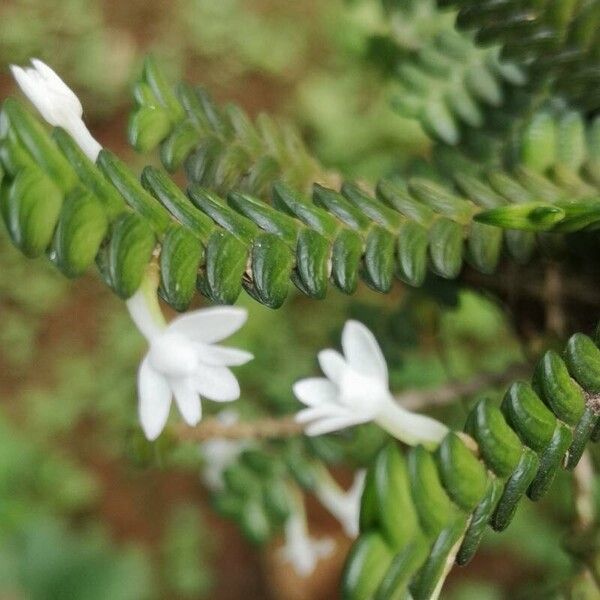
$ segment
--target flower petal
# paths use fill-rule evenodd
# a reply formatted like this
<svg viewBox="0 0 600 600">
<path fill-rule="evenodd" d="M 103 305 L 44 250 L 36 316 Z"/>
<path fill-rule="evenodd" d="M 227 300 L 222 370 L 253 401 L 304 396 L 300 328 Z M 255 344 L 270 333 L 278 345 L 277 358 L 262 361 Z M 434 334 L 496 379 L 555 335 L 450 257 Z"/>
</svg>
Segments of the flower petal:
<svg viewBox="0 0 600 600">
<path fill-rule="evenodd" d="M 369 421 L 361 415 L 360 416 L 345 414 L 347 415 L 321 419 L 310 424 L 305 430 L 305 434 L 311 436 L 315 436 L 333 432 Z"/>
<path fill-rule="evenodd" d="M 159 436 L 165 425 L 168 418 L 172 394 L 171 390 L 167 381 L 164 377 L 155 371 L 150 365 L 147 356 L 142 362 L 140 367 L 138 376 L 139 414 L 140 422 L 146 436 L 149 440 L 154 440 Z"/>
<path fill-rule="evenodd" d="M 343 356 L 338 351 L 331 349 L 326 349 L 318 353 L 318 359 L 321 369 L 328 379 L 337 384 L 340 382 L 343 370 L 347 366 Z"/>
<path fill-rule="evenodd" d="M 325 403 L 335 404 L 338 396 L 338 390 L 337 386 L 326 378 L 306 378 L 296 382 L 293 386 L 293 394 L 304 404 L 310 406 L 314 406 Z"/>
<path fill-rule="evenodd" d="M 226 306 L 201 309 L 176 318 L 168 326 L 169 330 L 186 335 L 191 339 L 208 344 L 219 341 L 231 335 L 243 325 L 247 318 L 247 311 L 241 308 Z"/>
<path fill-rule="evenodd" d="M 213 401 L 224 402 L 236 400 L 240 395 L 240 388 L 236 376 L 226 367 L 199 364 L 194 375 L 189 378 L 193 389 L 203 396 Z"/>
<path fill-rule="evenodd" d="M 162 313 L 152 310 L 154 302 L 150 303 L 147 295 L 148 291 L 142 286 L 126 302 L 129 313 L 137 328 L 148 341 L 157 338 L 165 329 L 164 319 Z M 160 319 L 163 319 L 161 324 Z"/>
<path fill-rule="evenodd" d="M 200 361 L 206 364 L 216 366 L 238 366 L 246 363 L 254 358 L 252 354 L 246 351 L 235 348 L 206 344 L 199 342 L 195 344 L 199 351 Z"/>
<path fill-rule="evenodd" d="M 65 101 L 69 102 L 69 109 L 73 111 L 80 119 L 83 113 L 83 109 L 80 100 L 72 90 L 66 84 L 54 70 L 42 61 L 34 58 L 30 60 L 36 70 L 52 89 L 56 93 L 63 95 Z"/>
<path fill-rule="evenodd" d="M 51 117 L 51 108 L 48 96 L 45 92 L 45 87 L 40 81 L 40 76 L 32 69 L 24 69 L 15 65 L 11 65 L 11 71 L 17 83 L 23 92 L 40 113 L 46 120 L 50 121 Z"/>
<path fill-rule="evenodd" d="M 188 425 L 193 426 L 197 425 L 201 419 L 201 401 L 198 392 L 195 391 L 189 382 L 178 380 L 170 382 L 177 406 L 184 420 Z"/>
<path fill-rule="evenodd" d="M 388 382 L 388 374 L 386 361 L 374 336 L 370 330 L 364 325 L 358 321 L 348 320 L 345 325 L 342 334 L 342 345 L 346 359 L 351 367 L 367 376 L 374 377 L 381 381 L 387 386 Z"/>
<path fill-rule="evenodd" d="M 299 423 L 305 423 L 324 418 L 329 418 L 348 414 L 346 410 L 339 406 L 327 403 L 317 406 L 306 408 L 298 412 L 295 416 L 295 421 Z"/>
</svg>

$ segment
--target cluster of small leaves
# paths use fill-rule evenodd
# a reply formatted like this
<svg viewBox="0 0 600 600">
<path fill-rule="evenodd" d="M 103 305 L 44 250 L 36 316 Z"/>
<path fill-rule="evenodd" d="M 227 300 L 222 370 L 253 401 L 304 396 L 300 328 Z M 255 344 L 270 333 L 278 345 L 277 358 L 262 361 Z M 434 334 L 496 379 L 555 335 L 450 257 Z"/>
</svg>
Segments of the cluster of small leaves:
<svg viewBox="0 0 600 600">
<path fill-rule="evenodd" d="M 485 48 L 477 47 L 469 36 L 454 29 L 451 15 L 436 8 L 435 2 L 387 2 L 383 0 L 389 32 L 384 38 L 380 33 L 374 38 L 378 45 L 392 45 L 391 49 L 386 47 L 392 80 L 399 82 L 392 87 L 392 105 L 401 115 L 418 120 L 429 135 L 448 144 L 457 144 L 461 138 L 461 128 L 477 128 L 497 122 L 490 116 L 506 103 L 511 104 L 511 93 L 514 86 L 521 87 L 525 82 L 524 73 L 513 64 L 499 59 L 499 47 Z M 420 35 L 409 36 L 409 31 Z"/>
<path fill-rule="evenodd" d="M 260 195 L 266 193 L 273 179 L 280 179 L 300 189 L 319 176 L 319 167 L 306 149 L 296 130 L 289 125 L 277 123 L 265 113 L 260 113 L 255 124 L 239 106 L 229 104 L 222 109 L 214 103 L 205 89 L 181 83 L 175 92 L 168 86 L 152 59 L 146 59 L 142 79 L 136 85 L 134 93 L 137 105 L 129 124 L 129 140 L 139 152 L 148 152 L 160 145 L 160 157 L 165 168 L 172 172 L 184 165 L 190 183 L 201 185 L 221 193 L 234 189 Z"/>
<path fill-rule="evenodd" d="M 237 460 L 224 471 L 223 476 L 224 489 L 215 495 L 214 502 L 216 509 L 224 515 L 235 520 L 248 539 L 255 543 L 264 543 L 277 533 L 285 521 L 295 510 L 297 482 L 301 482 L 302 486 L 310 488 L 314 485 L 314 461 L 306 455 L 299 440 L 294 440 L 290 443 L 285 443 L 276 448 L 253 448 L 243 451 Z"/>
<path fill-rule="evenodd" d="M 136 292 L 148 264 L 160 247 L 161 294 L 176 310 L 185 310 L 197 289 L 217 303 L 233 303 L 243 288 L 258 301 L 271 307 L 281 306 L 288 293 L 290 280 L 304 293 L 315 298 L 324 298 L 330 281 L 345 293 L 354 293 L 360 277 L 376 291 L 389 292 L 395 276 L 415 287 L 422 284 L 428 269 L 450 280 L 459 276 L 465 257 L 478 271 L 493 273 L 501 255 L 503 236 L 510 254 L 519 261 L 528 260 L 534 248 L 536 231 L 574 231 L 593 226 L 598 219 L 597 187 L 581 178 L 578 172 L 590 163 L 593 174 L 598 154 L 598 123 L 591 128 L 589 146 L 581 120 L 574 112 L 557 121 L 543 117 L 533 121 L 520 146 L 525 166 L 518 170 L 517 178 L 500 170 L 487 174 L 487 181 L 472 177 L 464 168 L 456 171 L 458 191 L 425 178 L 379 182 L 375 198 L 350 182 L 342 184 L 340 192 L 315 184 L 311 200 L 280 180 L 272 185 L 271 204 L 245 192 L 233 191 L 224 199 L 209 189 L 193 183 L 186 196 L 162 170 L 146 166 L 140 182 L 117 157 L 103 149 L 94 166 L 64 131 L 57 127 L 51 140 L 43 127 L 18 103 L 9 99 L 4 103 L 0 155 L 5 174 L 2 185 L 1 212 L 13 241 L 28 257 L 46 254 L 69 277 L 81 275 L 95 259 L 104 280 L 124 299 Z M 544 177 L 550 170 L 562 188 Z M 169 98 L 162 83 L 154 86 Z M 152 123 L 145 124 L 148 132 L 155 131 Z"/>
<path fill-rule="evenodd" d="M 600 419 L 596 402 L 600 389 L 600 350 L 594 340 L 582 334 L 575 334 L 569 339 L 562 357 L 550 350 L 540 359 L 531 383 L 517 382 L 508 387 L 500 408 L 487 398 L 479 400 L 468 415 L 464 433 L 450 432 L 433 454 L 419 446 L 411 449 L 405 458 L 393 443 L 382 450 L 369 470 L 361 507 L 361 534 L 350 553 L 343 580 L 345 597 L 387 599 L 410 596 L 418 600 L 425 600 L 437 596 L 452 561 L 464 566 L 474 556 L 488 523 L 497 531 L 503 531 L 513 518 L 518 503 L 525 494 L 534 502 L 546 494 L 559 468 L 573 469 L 579 461 L 588 441 L 600 439 Z"/>
<path fill-rule="evenodd" d="M 276 535 L 287 518 L 297 510 L 298 496 L 299 491 L 312 492 L 317 485 L 326 464 L 353 463 L 364 467 L 369 464 L 385 441 L 386 435 L 377 428 L 362 427 L 345 439 L 329 436 L 312 440 L 304 440 L 300 438 L 262 443 L 253 442 L 251 446 L 242 452 L 223 473 L 223 488 L 214 495 L 214 505 L 219 512 L 236 521 L 247 538 L 256 543 L 264 543 Z"/>
<path fill-rule="evenodd" d="M 600 50 L 600 2 L 593 0 L 584 2 L 544 0 L 540 1 L 492 0 L 438 0 L 439 5 L 459 8 L 457 24 L 460 28 L 474 31 L 476 41 L 481 44 L 502 44 L 502 56 L 526 67 L 533 86 L 549 83 L 554 92 L 565 97 L 568 101 L 586 111 L 596 110 L 600 104 L 599 82 Z"/>
</svg>

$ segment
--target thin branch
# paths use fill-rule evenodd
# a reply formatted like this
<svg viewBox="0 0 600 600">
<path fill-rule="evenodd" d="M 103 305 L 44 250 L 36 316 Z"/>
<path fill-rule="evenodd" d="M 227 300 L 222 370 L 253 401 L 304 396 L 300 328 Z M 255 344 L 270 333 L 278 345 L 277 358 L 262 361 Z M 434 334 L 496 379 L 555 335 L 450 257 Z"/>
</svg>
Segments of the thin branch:
<svg viewBox="0 0 600 600">
<path fill-rule="evenodd" d="M 261 439 L 293 437 L 302 434 L 305 425 L 295 421 L 293 415 L 282 417 L 263 418 L 250 421 L 225 424 L 213 417 L 204 419 L 197 427 L 193 428 L 180 424 L 175 429 L 176 435 L 180 440 L 201 442 L 216 438 L 227 439 Z"/>
<path fill-rule="evenodd" d="M 213 417 L 205 419 L 195 428 L 191 428 L 183 424 L 176 426 L 174 430 L 177 438 L 186 441 L 201 442 L 216 438 L 227 439 L 268 439 L 294 437 L 302 434 L 305 424 L 296 423 L 293 415 L 287 415 L 283 417 L 272 417 L 262 418 L 250 421 L 226 424 Z M 530 368 L 526 365 L 516 363 L 501 373 L 489 373 L 481 374 L 464 383 L 453 383 L 431 390 L 409 390 L 395 396 L 396 400 L 405 408 L 416 411 L 450 404 L 465 395 L 471 395 L 485 388 L 502 385 L 520 377 L 529 374 Z"/>
<path fill-rule="evenodd" d="M 452 404 L 458 397 L 472 395 L 485 388 L 503 385 L 521 377 L 529 376 L 531 371 L 530 365 L 519 363 L 511 365 L 504 371 L 500 373 L 483 373 L 465 382 L 459 382 L 448 384 L 432 390 L 411 390 L 405 391 L 395 396 L 396 400 L 405 408 L 415 411 Z"/>
</svg>

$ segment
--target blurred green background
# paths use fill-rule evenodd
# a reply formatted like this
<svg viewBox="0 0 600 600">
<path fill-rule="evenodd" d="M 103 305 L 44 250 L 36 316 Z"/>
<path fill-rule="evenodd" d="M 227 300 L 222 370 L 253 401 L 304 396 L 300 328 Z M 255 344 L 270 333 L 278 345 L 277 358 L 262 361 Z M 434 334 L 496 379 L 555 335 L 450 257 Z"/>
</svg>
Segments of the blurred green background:
<svg viewBox="0 0 600 600">
<path fill-rule="evenodd" d="M 141 439 L 136 416 L 135 373 L 145 343 L 129 321 L 123 304 L 101 285 L 94 272 L 75 282 L 67 281 L 42 260 L 27 261 L 10 245 L 3 228 L 0 232 L 0 599 L 97 600 L 277 598 L 261 557 L 229 523 L 215 515 L 199 477 L 203 459 L 194 445 L 170 446 L 169 440 L 150 446 Z M 49 62 L 81 96 L 88 123 L 101 142 L 140 168 L 145 163 L 126 144 L 125 127 L 131 103 L 130 86 L 146 53 L 153 52 L 174 81 L 181 77 L 205 84 L 219 101 L 235 100 L 254 116 L 260 109 L 295 120 L 316 156 L 328 167 L 367 180 L 398 170 L 428 152 L 430 143 L 416 122 L 400 118 L 390 110 L 382 71 L 372 64 L 372 46 L 379 19 L 376 1 L 293 0 L 4 0 L 0 6 L 0 96 L 17 93 L 6 67 L 34 56 Z M 522 343 L 511 329 L 510 318 L 494 300 L 433 279 L 420 291 L 410 292 L 398 285 L 386 298 L 364 288 L 353 299 L 334 292 L 315 310 L 311 300 L 295 295 L 276 313 L 242 297 L 250 312 L 249 323 L 234 342 L 255 352 L 256 360 L 239 371 L 244 394 L 239 406 L 247 412 L 294 410 L 290 387 L 296 378 L 316 372 L 315 353 L 326 344 L 334 344 L 347 317 L 359 318 L 374 330 L 390 363 L 393 389 L 432 387 L 483 371 L 498 371 L 523 357 Z M 489 535 L 485 546 L 468 570 L 455 569 L 444 596 L 452 600 L 550 597 L 539 593 L 570 574 L 570 561 L 557 543 L 573 512 L 569 478 L 561 476 L 542 505 L 521 507 L 514 523 L 504 535 Z M 443 411 L 445 421 L 460 427 L 470 400 Z M 319 591 L 319 598 L 335 597 L 330 583 Z"/>
</svg>

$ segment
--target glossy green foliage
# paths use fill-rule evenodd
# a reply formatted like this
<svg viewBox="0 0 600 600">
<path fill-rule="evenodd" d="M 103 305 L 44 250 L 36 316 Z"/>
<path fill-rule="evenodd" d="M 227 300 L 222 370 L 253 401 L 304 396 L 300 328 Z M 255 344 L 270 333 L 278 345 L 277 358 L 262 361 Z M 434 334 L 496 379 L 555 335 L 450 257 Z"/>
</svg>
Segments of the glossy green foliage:
<svg viewBox="0 0 600 600">
<path fill-rule="evenodd" d="M 411 597 L 418 600 L 436 597 L 451 561 L 463 565 L 473 557 L 488 524 L 496 530 L 503 530 L 510 524 L 519 501 L 526 495 L 533 501 L 545 495 L 559 467 L 574 468 L 600 419 L 594 404 L 582 405 L 582 399 L 596 397 L 600 364 L 600 350 L 592 339 L 576 333 L 567 343 L 564 362 L 557 354 L 549 354 L 541 359 L 534 377 L 534 387 L 524 382 L 516 382 L 509 387 L 500 408 L 487 399 L 480 400 L 468 415 L 465 430 L 468 435 L 449 432 L 433 454 L 419 446 L 412 448 L 405 457 L 394 442 L 381 450 L 368 472 L 361 508 L 361 533 L 348 557 L 344 574 L 344 597 L 350 599 L 391 599 Z"/>
<path fill-rule="evenodd" d="M 185 195 L 162 170 L 147 166 L 139 181 L 117 157 L 103 149 L 95 166 L 83 155 L 65 132 L 57 128 L 51 140 L 43 127 L 16 102 L 8 99 L 3 110 L 3 133 L 0 155 L 5 172 L 0 199 L 1 212 L 14 243 L 31 257 L 46 252 L 67 276 L 81 275 L 96 256 L 101 274 L 118 295 L 126 299 L 135 292 L 148 265 L 157 255 L 161 274 L 161 296 L 178 311 L 187 309 L 197 289 L 217 303 L 233 303 L 243 289 L 264 305 L 277 308 L 285 301 L 291 282 L 307 296 L 324 299 L 330 282 L 347 294 L 354 292 L 360 279 L 379 292 L 389 292 L 396 278 L 416 287 L 423 283 L 428 269 L 449 280 L 458 277 L 465 260 L 484 273 L 493 273 L 501 257 L 503 237 L 507 252 L 520 263 L 528 260 L 534 248 L 535 231 L 572 231 L 597 227 L 600 217 L 593 137 L 585 138 L 581 123 L 570 114 L 546 120 L 536 116 L 523 132 L 520 146 L 523 163 L 511 173 L 499 170 L 480 172 L 475 168 L 455 169 L 453 182 L 444 185 L 425 177 L 380 181 L 374 196 L 348 181 L 337 191 L 315 183 L 311 199 L 279 179 L 270 189 L 270 203 L 246 192 L 232 191 L 224 197 L 194 183 Z M 146 67 L 144 89 L 179 119 L 177 98 L 150 62 Z M 222 124 L 211 111 L 204 116 L 218 130 Z M 550 140 L 538 148 L 534 143 L 539 135 Z"/>
<path fill-rule="evenodd" d="M 265 194 L 274 180 L 281 179 L 296 187 L 302 187 L 319 175 L 318 165 L 308 153 L 297 132 L 288 125 L 277 123 L 265 114 L 260 114 L 254 123 L 241 108 L 231 105 L 221 108 L 214 103 L 204 88 L 195 88 L 183 83 L 175 90 L 167 83 L 158 66 L 152 59 L 147 58 L 142 76 L 135 89 L 136 108 L 131 117 L 128 130 L 130 143 L 140 152 L 147 152 L 160 146 L 160 157 L 167 170 L 174 171 L 184 166 L 189 181 L 223 193 L 234 188 L 256 194 Z"/>
<path fill-rule="evenodd" d="M 458 8 L 457 26 L 464 30 L 474 32 L 476 41 L 484 46 L 491 43 L 502 44 L 502 56 L 526 67 L 533 85 L 549 83 L 555 92 L 586 110 L 596 110 L 600 104 L 600 96 L 598 92 L 598 69 L 600 65 L 600 3 L 594 0 L 588 2 L 566 1 L 506 1 L 498 2 L 494 0 L 438 0 L 438 5 Z"/>
<path fill-rule="evenodd" d="M 469 35 L 457 31 L 451 26 L 453 15 L 436 7 L 434 2 L 383 2 L 388 35 L 383 38 L 378 31 L 377 42 L 389 44 L 388 53 L 392 54 L 391 77 L 391 100 L 393 108 L 403 116 L 417 119 L 432 138 L 453 145 L 460 143 L 464 128 L 482 128 L 494 121 L 491 116 L 494 111 L 507 110 L 503 105 L 512 103 L 513 88 L 520 89 L 526 82 L 525 72 L 513 63 L 499 59 L 500 47 L 478 47 Z M 412 30 L 415 35 L 413 40 L 406 33 Z"/>
</svg>

